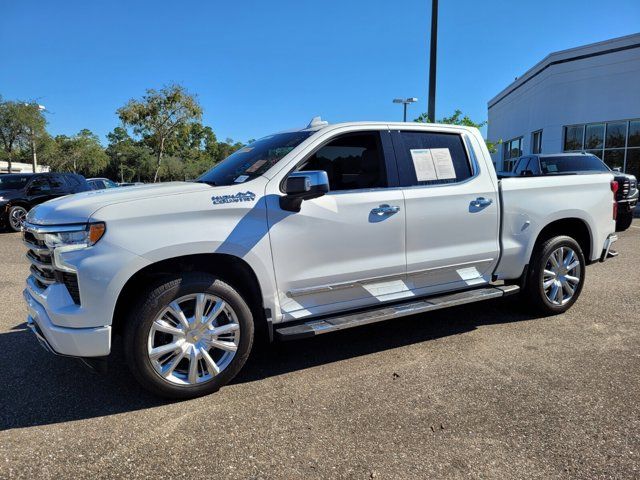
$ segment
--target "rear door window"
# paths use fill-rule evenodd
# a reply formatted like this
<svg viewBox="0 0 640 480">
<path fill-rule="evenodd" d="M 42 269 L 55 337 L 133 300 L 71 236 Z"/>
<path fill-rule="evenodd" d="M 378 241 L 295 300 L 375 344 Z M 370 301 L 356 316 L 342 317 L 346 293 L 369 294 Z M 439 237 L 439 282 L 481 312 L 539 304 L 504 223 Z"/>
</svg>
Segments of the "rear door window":
<svg viewBox="0 0 640 480">
<path fill-rule="evenodd" d="M 43 193 L 51 191 L 51 185 L 46 177 L 40 176 L 42 177 L 37 177 L 31 182 L 29 186 L 29 190 L 34 193 Z"/>
<path fill-rule="evenodd" d="M 471 177 L 473 173 L 464 143 L 461 135 L 453 133 L 410 131 L 394 132 L 393 138 L 398 164 L 401 186 L 423 186 L 458 183 Z"/>
<path fill-rule="evenodd" d="M 51 184 L 53 193 L 62 193 L 69 192 L 70 188 L 69 188 L 64 180 L 64 176 L 55 174 L 49 176 L 49 180 Z"/>
</svg>

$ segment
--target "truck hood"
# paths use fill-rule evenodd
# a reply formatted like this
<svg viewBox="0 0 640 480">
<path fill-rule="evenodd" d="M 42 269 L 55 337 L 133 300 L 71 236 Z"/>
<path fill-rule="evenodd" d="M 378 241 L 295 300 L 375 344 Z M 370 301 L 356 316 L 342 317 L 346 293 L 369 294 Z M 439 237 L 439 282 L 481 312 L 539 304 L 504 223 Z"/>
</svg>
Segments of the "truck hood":
<svg viewBox="0 0 640 480">
<path fill-rule="evenodd" d="M 29 212 L 27 219 L 29 223 L 44 225 L 55 225 L 87 222 L 94 212 L 109 205 L 125 203 L 149 198 L 169 196 L 208 190 L 212 192 L 217 189 L 203 183 L 181 182 L 164 183 L 144 185 L 83 192 L 51 200 L 36 207 Z"/>
</svg>

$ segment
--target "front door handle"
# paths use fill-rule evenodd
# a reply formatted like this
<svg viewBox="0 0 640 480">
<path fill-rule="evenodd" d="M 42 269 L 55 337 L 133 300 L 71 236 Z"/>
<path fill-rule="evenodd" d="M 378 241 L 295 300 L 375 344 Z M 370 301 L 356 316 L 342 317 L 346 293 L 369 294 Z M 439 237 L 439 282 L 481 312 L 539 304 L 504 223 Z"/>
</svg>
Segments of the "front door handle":
<svg viewBox="0 0 640 480">
<path fill-rule="evenodd" d="M 391 206 L 387 204 L 383 204 L 378 207 L 371 210 L 371 214 L 378 215 L 378 216 L 389 215 L 396 213 L 400 211 L 400 207 L 398 206 Z"/>
<path fill-rule="evenodd" d="M 486 206 L 492 205 L 491 204 L 493 200 L 482 197 L 479 197 L 474 200 L 472 200 L 470 204 L 472 207 L 479 208 L 488 207 Z"/>
</svg>

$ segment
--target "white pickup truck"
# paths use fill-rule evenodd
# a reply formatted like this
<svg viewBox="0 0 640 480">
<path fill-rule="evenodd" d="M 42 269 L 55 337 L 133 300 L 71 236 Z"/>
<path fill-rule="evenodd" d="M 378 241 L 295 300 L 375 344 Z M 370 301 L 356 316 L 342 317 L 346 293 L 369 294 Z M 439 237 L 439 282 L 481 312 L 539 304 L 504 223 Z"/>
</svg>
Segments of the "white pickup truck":
<svg viewBox="0 0 640 480">
<path fill-rule="evenodd" d="M 30 210 L 23 232 L 31 266 L 24 297 L 28 306 L 28 324 L 42 344 L 53 353 L 80 358 L 94 364 L 110 354 L 113 334 L 122 334 L 127 362 L 141 384 L 157 394 L 174 398 L 187 398 L 214 392 L 236 375 L 249 356 L 257 332 L 263 331 L 273 340 L 297 339 L 373 322 L 513 294 L 520 294 L 546 315 L 565 311 L 576 301 L 584 284 L 586 264 L 606 260 L 615 237 L 615 184 L 611 173 L 498 179 L 481 135 L 476 129 L 447 125 L 404 123 L 349 123 L 330 125 L 316 118 L 307 128 L 270 135 L 239 150 L 195 181 L 86 192 L 50 201 Z"/>
</svg>

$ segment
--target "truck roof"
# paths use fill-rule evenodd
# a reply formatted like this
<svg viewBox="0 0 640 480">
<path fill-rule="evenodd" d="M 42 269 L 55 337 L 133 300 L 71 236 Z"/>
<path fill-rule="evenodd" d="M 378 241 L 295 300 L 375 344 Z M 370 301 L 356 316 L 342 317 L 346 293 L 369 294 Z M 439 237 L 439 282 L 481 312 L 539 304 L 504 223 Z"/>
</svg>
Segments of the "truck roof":
<svg viewBox="0 0 640 480">
<path fill-rule="evenodd" d="M 280 132 L 310 131 L 314 132 L 330 128 L 330 129 L 353 126 L 386 126 L 390 128 L 396 128 L 400 129 L 410 127 L 418 127 L 442 129 L 463 130 L 471 131 L 475 128 L 458 125 L 435 123 L 407 122 L 372 121 L 358 121 L 334 123 L 333 124 L 322 120 L 319 116 L 313 118 L 309 124 L 305 128 L 299 129 L 291 129 Z"/>
</svg>

